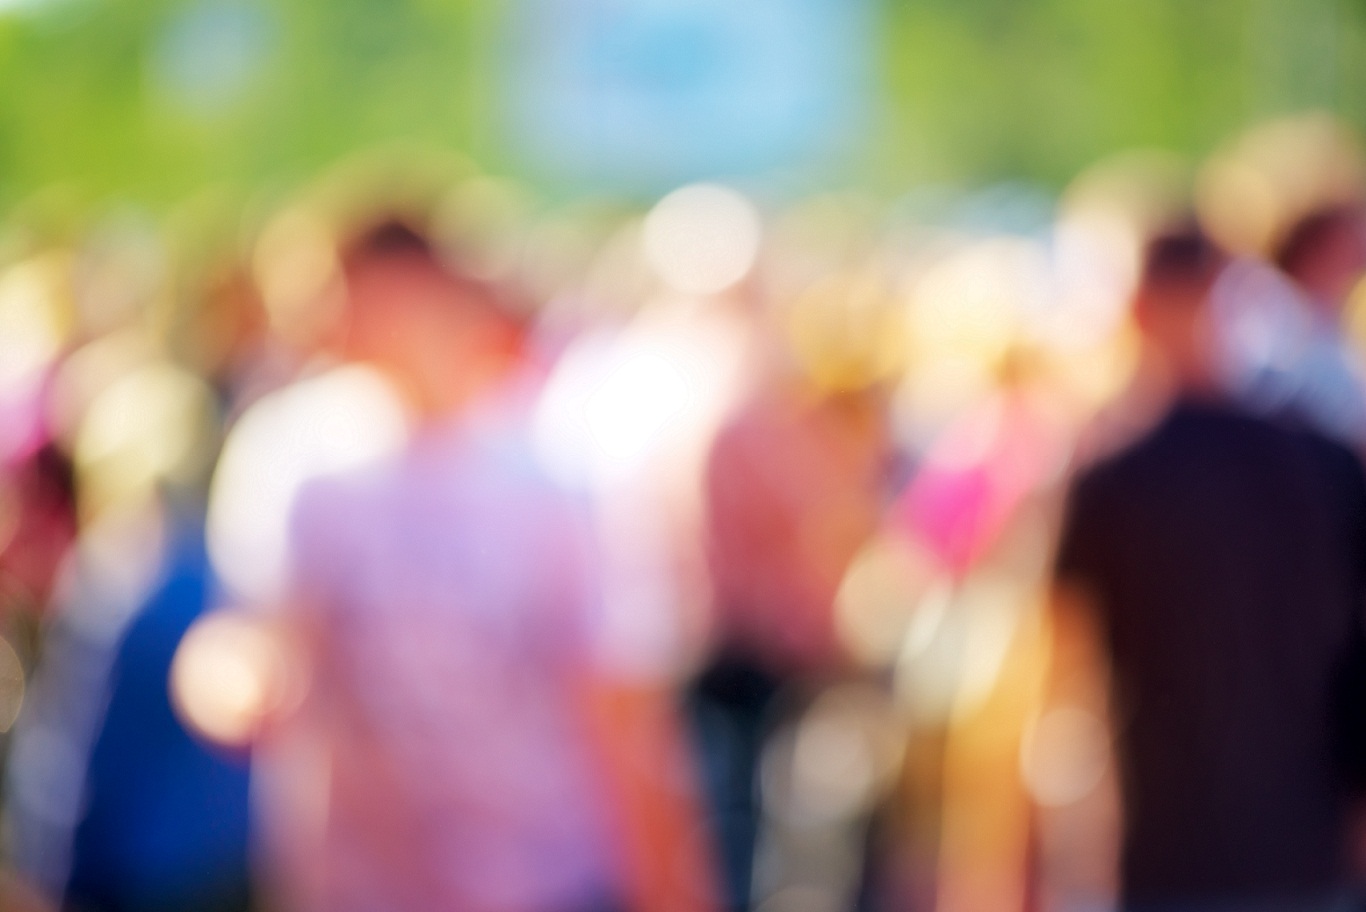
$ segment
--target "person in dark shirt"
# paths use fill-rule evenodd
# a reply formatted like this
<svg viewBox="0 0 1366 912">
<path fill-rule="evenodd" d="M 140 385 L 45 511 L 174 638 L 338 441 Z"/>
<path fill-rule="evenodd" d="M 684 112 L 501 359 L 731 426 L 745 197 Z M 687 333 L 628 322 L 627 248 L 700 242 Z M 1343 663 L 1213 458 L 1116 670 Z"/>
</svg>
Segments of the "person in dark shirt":
<svg viewBox="0 0 1366 912">
<path fill-rule="evenodd" d="M 1224 261 L 1196 230 L 1159 237 L 1150 246 L 1134 307 L 1151 375 L 1161 380 L 1167 405 L 1149 431 L 1074 480 L 1062 526 L 1056 570 L 1054 682 L 1077 681 L 1067 668 L 1093 664 L 1106 678 L 1123 819 L 1118 874 L 1119 905 L 1125 909 L 1326 909 L 1343 900 L 1345 889 L 1347 792 L 1337 746 L 1336 681 L 1359 623 L 1366 558 L 1366 478 L 1352 453 L 1316 433 L 1246 414 L 1219 394 L 1209 355 L 1206 299 Z"/>
</svg>

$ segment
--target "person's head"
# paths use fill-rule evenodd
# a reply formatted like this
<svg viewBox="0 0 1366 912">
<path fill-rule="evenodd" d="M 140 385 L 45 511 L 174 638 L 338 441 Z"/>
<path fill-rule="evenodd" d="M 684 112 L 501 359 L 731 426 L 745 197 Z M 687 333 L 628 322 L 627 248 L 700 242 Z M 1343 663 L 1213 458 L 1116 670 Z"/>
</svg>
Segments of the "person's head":
<svg viewBox="0 0 1366 912">
<path fill-rule="evenodd" d="M 1212 383 L 1213 371 L 1208 300 L 1212 289 L 1225 264 L 1225 256 L 1204 233 L 1193 225 L 1161 234 L 1150 240 L 1145 251 L 1134 303 L 1135 319 L 1148 348 L 1168 369 L 1177 385 L 1188 389 L 1206 387 Z"/>
<path fill-rule="evenodd" d="M 1308 293 L 1314 302 L 1329 309 L 1330 315 L 1336 316 L 1366 268 L 1366 213 L 1361 206 L 1343 204 L 1314 210 L 1294 224 L 1281 241 L 1275 253 L 1275 260 L 1280 269 Z"/>
<path fill-rule="evenodd" d="M 506 310 L 496 288 L 450 271 L 420 232 L 404 221 L 389 219 L 377 223 L 357 236 L 341 253 L 347 304 L 340 343 L 343 357 L 373 364 L 392 378 L 419 409 L 430 414 L 454 410 L 507 369 L 516 357 L 521 339 L 521 323 Z"/>
</svg>

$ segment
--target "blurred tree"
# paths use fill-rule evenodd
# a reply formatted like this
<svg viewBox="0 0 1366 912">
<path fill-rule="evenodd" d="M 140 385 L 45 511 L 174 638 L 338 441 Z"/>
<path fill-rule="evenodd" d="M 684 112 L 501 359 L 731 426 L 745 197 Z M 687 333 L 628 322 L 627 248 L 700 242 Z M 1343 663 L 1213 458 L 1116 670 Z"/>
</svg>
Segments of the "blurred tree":
<svg viewBox="0 0 1366 912">
<path fill-rule="evenodd" d="M 400 138 L 460 148 L 495 170 L 511 159 L 499 107 L 498 28 L 508 0 L 0 0 L 0 203 L 11 203 L 39 188 L 65 182 L 93 199 L 117 196 L 161 207 L 207 184 L 296 181 L 359 146 Z M 1056 186 L 1100 155 L 1133 145 L 1156 145 L 1196 154 L 1257 117 L 1307 107 L 1325 107 L 1366 126 L 1366 4 L 1353 0 L 884 0 L 878 113 L 860 152 L 834 180 L 889 189 L 920 180 L 962 182 L 1021 177 Z"/>
</svg>

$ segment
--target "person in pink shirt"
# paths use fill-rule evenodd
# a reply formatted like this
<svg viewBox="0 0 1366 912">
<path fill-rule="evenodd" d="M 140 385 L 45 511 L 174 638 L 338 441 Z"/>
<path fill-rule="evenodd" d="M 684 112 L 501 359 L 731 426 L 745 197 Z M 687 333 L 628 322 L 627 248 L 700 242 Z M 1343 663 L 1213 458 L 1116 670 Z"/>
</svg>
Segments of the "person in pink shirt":
<svg viewBox="0 0 1366 912">
<path fill-rule="evenodd" d="M 766 813 L 761 788 L 765 751 L 782 724 L 826 684 L 854 671 L 838 635 L 834 613 L 837 594 L 849 565 L 878 526 L 894 455 L 885 417 L 883 392 L 875 387 L 835 391 L 820 390 L 803 377 L 773 376 L 757 389 L 721 428 L 708 457 L 705 492 L 706 540 L 715 611 L 713 653 L 688 693 L 701 751 L 707 757 L 716 837 L 723 850 L 727 877 L 727 908 L 735 912 L 753 909 L 764 893 L 759 853 Z"/>
<path fill-rule="evenodd" d="M 307 660 L 309 685 L 296 717 L 316 730 L 326 758 L 325 814 L 316 829 L 307 905 L 330 912 L 458 910 L 462 912 L 599 912 L 627 908 L 707 909 L 707 875 L 688 799 L 681 750 L 665 711 L 605 679 L 596 661 L 593 635 L 600 594 L 589 506 L 546 479 L 525 427 L 538 384 L 520 351 L 521 327 L 492 289 L 447 271 L 417 232 L 395 221 L 369 231 L 342 256 L 350 306 L 338 342 L 346 357 L 378 368 L 414 414 L 414 435 L 403 453 L 370 467 L 312 482 L 300 495 L 293 513 L 290 617 Z"/>
</svg>

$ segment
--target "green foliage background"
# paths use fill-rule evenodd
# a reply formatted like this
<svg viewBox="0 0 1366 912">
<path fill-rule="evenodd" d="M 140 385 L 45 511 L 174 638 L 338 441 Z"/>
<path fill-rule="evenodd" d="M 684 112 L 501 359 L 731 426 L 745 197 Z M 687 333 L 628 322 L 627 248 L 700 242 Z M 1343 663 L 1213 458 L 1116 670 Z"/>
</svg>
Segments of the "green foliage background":
<svg viewBox="0 0 1366 912">
<path fill-rule="evenodd" d="M 297 181 L 356 148 L 390 140 L 413 139 L 467 152 L 488 169 L 501 172 L 509 159 L 498 127 L 496 85 L 503 6 L 496 0 L 262 0 L 275 25 L 273 38 L 245 90 L 208 116 L 169 99 L 149 75 L 158 38 L 186 0 L 9 0 L 0 13 L 0 204 L 10 204 L 42 188 L 61 184 L 90 199 L 127 199 L 157 208 L 216 184 L 259 186 Z M 831 181 L 893 191 L 924 180 L 970 182 L 1019 177 L 1057 187 L 1089 161 L 1131 146 L 1158 146 L 1200 155 L 1241 126 L 1271 114 L 1315 107 L 1335 110 L 1356 126 L 1366 125 L 1366 6 L 1359 0 L 881 0 L 879 111 L 859 157 Z"/>
</svg>

